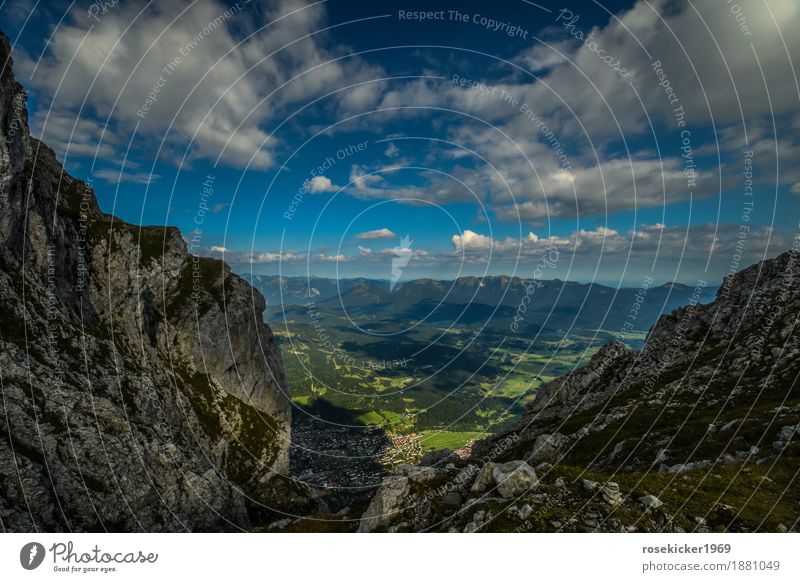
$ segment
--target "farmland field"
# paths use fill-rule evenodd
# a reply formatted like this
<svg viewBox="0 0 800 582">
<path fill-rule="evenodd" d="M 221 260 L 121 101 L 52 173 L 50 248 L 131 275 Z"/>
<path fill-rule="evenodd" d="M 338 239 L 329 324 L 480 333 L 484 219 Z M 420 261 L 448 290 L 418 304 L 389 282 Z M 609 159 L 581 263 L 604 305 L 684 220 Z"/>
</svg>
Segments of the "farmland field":
<svg viewBox="0 0 800 582">
<path fill-rule="evenodd" d="M 283 320 L 283 311 L 273 314 L 272 324 L 282 352 L 295 406 L 308 409 L 319 399 L 350 412 L 355 425 L 377 427 L 391 434 L 418 435 L 421 453 L 444 448 L 455 449 L 499 430 L 517 418 L 542 384 L 566 373 L 585 362 L 613 334 L 590 331 L 573 332 L 569 337 L 544 334 L 533 341 L 494 331 L 477 332 L 467 327 L 452 327 L 444 335 L 437 326 L 421 324 L 408 332 L 399 334 L 389 341 L 348 328 L 348 321 L 335 314 L 326 314 L 324 345 L 317 328 L 300 316 L 300 309 L 292 309 Z M 380 329 L 378 322 L 371 320 L 372 330 Z"/>
<path fill-rule="evenodd" d="M 330 429 L 328 445 L 346 454 L 353 442 L 365 437 L 376 466 L 414 461 L 429 451 L 448 449 L 467 451 L 471 442 L 501 430 L 518 419 L 542 385 L 586 363 L 601 345 L 616 338 L 635 348 L 644 344 L 647 329 L 661 313 L 683 303 L 690 289 L 676 284 L 650 290 L 650 301 L 642 307 L 636 297 L 638 289 L 618 289 L 560 281 L 544 281 L 533 301 L 527 302 L 525 282 L 510 277 L 465 278 L 452 282 L 413 280 L 390 290 L 387 281 L 261 277 L 254 280 L 269 302 L 266 319 L 275 333 L 292 393 L 296 434 L 311 435 Z M 311 419 L 319 421 L 314 433 L 305 424 Z M 311 450 L 322 444 L 309 441 Z M 303 452 L 303 463 L 311 462 Z M 636 306 L 631 324 L 632 305 Z"/>
</svg>

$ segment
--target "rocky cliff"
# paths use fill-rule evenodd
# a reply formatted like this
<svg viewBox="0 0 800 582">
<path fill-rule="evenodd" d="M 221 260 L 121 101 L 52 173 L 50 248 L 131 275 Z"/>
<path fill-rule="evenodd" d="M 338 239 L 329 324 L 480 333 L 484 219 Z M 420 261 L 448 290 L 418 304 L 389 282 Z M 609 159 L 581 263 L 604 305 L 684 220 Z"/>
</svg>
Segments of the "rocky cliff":
<svg viewBox="0 0 800 582">
<path fill-rule="evenodd" d="M 800 239 L 791 252 L 753 266 L 725 280 L 713 303 L 688 305 L 662 317 L 649 333 L 645 347 L 636 353 L 613 341 L 597 352 L 589 364 L 542 387 L 517 426 L 476 445 L 467 461 L 446 453 L 430 456 L 423 467 L 405 467 L 384 482 L 361 520 L 360 531 L 794 531 L 800 516 L 800 483 L 796 477 L 800 453 L 800 329 Z M 699 281 L 696 296 L 701 296 L 704 283 Z"/>
<path fill-rule="evenodd" d="M 0 527 L 7 531 L 74 531 L 97 530 L 148 531 L 221 530 L 249 527 L 252 515 L 275 503 L 275 475 L 287 472 L 290 431 L 290 400 L 278 349 L 269 328 L 262 323 L 263 297 L 219 261 L 191 256 L 177 228 L 133 226 L 101 212 L 91 188 L 65 173 L 51 149 L 28 133 L 25 90 L 14 80 L 8 39 L 0 33 L 0 376 L 4 422 L 0 431 Z"/>
</svg>

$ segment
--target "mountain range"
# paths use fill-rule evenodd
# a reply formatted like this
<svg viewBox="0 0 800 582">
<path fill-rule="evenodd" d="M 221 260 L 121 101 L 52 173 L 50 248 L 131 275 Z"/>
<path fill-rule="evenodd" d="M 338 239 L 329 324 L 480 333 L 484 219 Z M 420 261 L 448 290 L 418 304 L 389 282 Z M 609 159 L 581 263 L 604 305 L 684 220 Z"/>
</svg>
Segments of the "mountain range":
<svg viewBox="0 0 800 582">
<path fill-rule="evenodd" d="M 668 313 L 691 300 L 696 286 L 674 283 L 656 286 L 645 280 L 639 288 L 626 287 L 614 288 L 595 283 L 585 284 L 570 281 L 525 279 L 505 276 L 463 277 L 450 281 L 427 279 L 418 279 L 399 284 L 392 292 L 388 281 L 364 279 L 341 279 L 243 275 L 265 296 L 269 310 L 278 313 L 303 313 L 302 306 L 310 306 L 333 313 L 375 319 L 413 320 L 439 324 L 509 326 L 517 315 L 517 326 L 533 332 L 543 327 L 553 329 L 584 328 L 647 331 L 662 313 Z M 713 300 L 717 288 L 704 283 L 699 300 L 704 303 Z"/>
</svg>

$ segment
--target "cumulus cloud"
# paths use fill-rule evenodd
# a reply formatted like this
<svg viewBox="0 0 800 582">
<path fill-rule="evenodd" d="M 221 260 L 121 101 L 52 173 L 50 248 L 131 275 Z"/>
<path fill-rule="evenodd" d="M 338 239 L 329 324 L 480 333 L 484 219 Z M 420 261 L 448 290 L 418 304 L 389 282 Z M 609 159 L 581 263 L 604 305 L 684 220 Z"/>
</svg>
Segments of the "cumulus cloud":
<svg viewBox="0 0 800 582">
<path fill-rule="evenodd" d="M 416 116 L 446 117 L 448 139 L 475 149 L 498 169 L 477 168 L 476 191 L 491 192 L 490 206 L 502 220 L 536 220 L 547 216 L 569 217 L 668 204 L 693 197 L 716 194 L 729 186 L 741 167 L 730 168 L 725 158 L 717 169 L 716 140 L 694 129 L 713 126 L 722 140 L 746 122 L 751 146 L 758 150 L 759 180 L 792 184 L 800 182 L 800 130 L 787 135 L 789 127 L 800 128 L 797 88 L 790 57 L 800 53 L 800 5 L 794 0 L 735 6 L 743 12 L 737 20 L 730 3 L 713 0 L 679 3 L 668 0 L 639 0 L 601 26 L 591 27 L 580 16 L 575 26 L 630 72 L 624 78 L 581 42 L 570 37 L 556 21 L 541 35 L 547 44 L 537 43 L 517 55 L 515 62 L 539 74 L 536 78 L 502 67 L 507 76 L 496 82 L 483 78 L 494 92 L 471 90 L 446 80 L 423 79 L 389 85 L 375 98 L 374 107 L 390 109 L 380 114 L 388 119 Z M 706 171 L 698 159 L 694 185 L 686 179 L 675 109 L 682 106 L 696 154 L 711 155 Z M 363 198 L 390 197 L 392 190 L 383 186 L 382 179 L 360 173 L 352 194 Z M 452 201 L 466 193 L 445 183 L 416 193 L 426 199 Z M 757 129 L 760 122 L 773 123 L 773 116 L 784 119 L 782 140 Z M 659 62 L 678 101 L 671 101 L 652 63 Z M 465 112 L 492 125 L 466 122 L 463 116 L 443 114 L 442 107 Z M 530 117 L 497 96 L 505 93 L 532 109 Z M 450 153 L 453 159 L 471 157 L 467 150 L 454 148 Z M 566 163 L 574 181 L 562 181 Z M 778 156 L 782 174 L 774 175 Z M 737 150 L 727 147 L 723 151 L 735 156 Z M 743 16 L 749 29 L 741 30 Z M 376 123 L 372 116 L 363 124 Z"/>
<path fill-rule="evenodd" d="M 740 177 L 743 146 L 755 150 L 757 182 L 781 181 L 793 194 L 800 194 L 800 114 L 797 113 L 798 93 L 789 56 L 800 54 L 800 5 L 794 0 L 741 4 L 750 34 L 745 36 L 729 4 L 716 0 L 637 0 L 602 26 L 591 28 L 579 19 L 575 24 L 632 73 L 625 79 L 555 22 L 541 36 L 548 44 L 534 43 L 514 57 L 514 62 L 538 74 L 534 77 L 497 62 L 485 80 L 497 89 L 494 95 L 456 85 L 449 78 L 370 82 L 384 74 L 380 69 L 354 57 L 322 66 L 328 59 L 348 54 L 326 34 L 312 34 L 327 24 L 324 5 L 285 0 L 257 9 L 254 3 L 219 21 L 229 7 L 220 0 L 198 0 L 189 7 L 179 0 L 160 0 L 134 19 L 138 7 L 122 2 L 97 22 L 73 11 L 71 19 L 60 26 L 39 65 L 36 56 L 15 55 L 27 82 L 40 93 L 40 104 L 32 123 L 61 156 L 98 156 L 111 160 L 127 144 L 131 127 L 155 150 L 167 127 L 166 146 L 179 152 L 190 143 L 189 157 L 217 158 L 234 166 L 270 167 L 282 143 L 266 129 L 304 103 L 345 83 L 358 85 L 331 99 L 331 112 L 362 113 L 367 108 L 401 108 L 366 117 L 348 127 L 396 135 L 397 128 L 376 121 L 404 116 L 434 116 L 436 135 L 465 146 L 431 145 L 425 163 L 450 175 L 417 173 L 407 183 L 401 167 L 416 162 L 400 157 L 400 148 L 389 142 L 380 163 L 352 166 L 346 194 L 362 199 L 428 200 L 441 203 L 469 201 L 485 204 L 490 218 L 533 223 L 534 229 L 544 218 L 569 218 L 673 204 L 693 197 L 718 193 Z M 487 235 L 467 230 L 451 239 L 452 246 L 472 252 L 489 250 L 512 253 L 538 244 L 569 244 L 579 251 L 602 248 L 605 252 L 651 249 L 647 245 L 660 240 L 661 252 L 679 252 L 691 236 L 692 249 L 726 248 L 724 225 L 714 231 L 694 227 L 682 238 L 678 227 L 638 228 L 635 232 L 580 230 L 570 236 L 547 242 L 551 238 L 530 233 L 522 241 L 492 240 Z M 705 156 L 713 171 L 696 169 L 696 185 L 690 184 L 677 137 L 674 104 L 654 71 L 653 61 L 660 61 L 680 106 L 685 109 L 697 157 Z M 264 252 L 241 255 L 243 262 L 308 259 L 303 254 Z M 310 193 L 338 191 L 339 187 L 327 177 L 317 176 L 310 183 Z M 533 108 L 534 119 L 496 96 L 503 91 Z M 138 114 L 161 76 L 165 81 L 143 115 Z M 121 178 L 144 184 L 145 173 L 127 169 Z M 100 170 L 102 180 L 120 180 L 119 172 Z M 729 156 L 716 168 L 718 150 Z M 473 149 L 489 163 L 480 162 L 466 148 Z M 446 107 L 467 115 L 444 115 Z M 422 151 L 403 146 L 402 155 Z M 163 69 L 172 62 L 177 66 L 166 75 Z M 270 26 L 245 40 L 246 33 Z M 329 260 L 312 252 L 312 260 Z"/>
<path fill-rule="evenodd" d="M 559 237 L 554 235 L 542 238 L 532 231 L 521 238 L 507 237 L 503 239 L 496 239 L 490 236 L 480 234 L 470 230 L 466 230 L 461 234 L 452 235 L 451 242 L 455 254 L 467 255 L 472 259 L 488 259 L 490 255 L 501 258 L 508 257 L 551 247 L 567 247 L 579 244 L 578 234 L 582 236 L 592 236 L 605 231 L 599 230 L 592 233 L 585 231 L 575 234 L 571 237 Z"/>
<path fill-rule="evenodd" d="M 483 250 L 491 249 L 495 242 L 490 237 L 476 233 L 470 230 L 465 230 L 462 234 L 452 235 L 451 241 L 456 250 L 478 249 Z"/>
<path fill-rule="evenodd" d="M 665 205 L 687 199 L 693 194 L 710 194 L 718 184 L 707 173 L 694 169 L 688 177 L 680 161 L 673 159 L 654 160 L 616 159 L 606 161 L 596 166 L 576 168 L 568 171 L 558 168 L 541 172 L 539 181 L 526 180 L 512 169 L 505 177 L 517 194 L 516 200 L 510 201 L 508 195 L 501 190 L 494 200 L 499 218 L 512 221 L 520 219 L 527 221 L 548 217 L 584 216 L 634 208 L 639 208 Z"/>
<path fill-rule="evenodd" d="M 548 249 L 555 248 L 578 259 L 598 260 L 601 255 L 623 257 L 630 255 L 640 258 L 658 256 L 665 260 L 688 259 L 712 259 L 724 262 L 741 253 L 736 244 L 741 240 L 739 225 L 710 223 L 692 226 L 667 226 L 663 224 L 642 224 L 625 232 L 603 226 L 592 229 L 580 229 L 567 236 L 541 236 L 531 232 L 521 238 L 507 237 L 503 239 L 497 239 L 467 230 L 462 235 L 452 235 L 453 254 L 464 256 L 471 262 L 502 261 L 518 258 L 523 260 L 537 256 Z M 788 237 L 779 235 L 769 226 L 752 228 L 747 234 L 742 266 L 748 261 L 757 261 L 768 248 L 774 252 L 783 251 L 792 244 Z"/>
<path fill-rule="evenodd" d="M 606 226 L 578 229 L 565 235 L 545 234 L 531 231 L 519 237 L 493 237 L 487 234 L 466 230 L 450 238 L 451 247 L 437 250 L 412 248 L 409 265 L 416 269 L 427 269 L 426 273 L 439 273 L 446 278 L 454 273 L 495 272 L 500 273 L 525 272 L 545 256 L 552 258 L 554 251 L 559 258 L 559 273 L 553 272 L 553 276 L 575 277 L 572 271 L 591 274 L 601 267 L 613 269 L 612 265 L 629 265 L 634 272 L 650 272 L 655 261 L 664 272 L 672 272 L 672 278 L 687 277 L 680 265 L 699 265 L 693 272 L 709 281 L 720 279 L 733 265 L 738 269 L 790 248 L 792 239 L 768 227 L 754 227 L 747 234 L 744 247 L 740 247 L 740 224 L 707 224 L 673 226 L 657 223 L 639 225 L 624 231 Z M 300 264 L 317 265 L 344 264 L 361 266 L 371 265 L 375 273 L 389 272 L 397 249 L 390 248 L 375 250 L 359 245 L 350 253 L 333 254 L 320 247 L 309 252 L 268 250 L 256 251 L 239 251 L 217 245 L 202 250 L 199 255 L 221 258 L 232 264 Z"/>
<path fill-rule="evenodd" d="M 577 9 L 574 26 L 616 61 L 630 72 L 624 79 L 578 39 L 563 42 L 563 22 L 555 22 L 550 32 L 558 38 L 551 47 L 537 44 L 516 57 L 519 64 L 536 69 L 547 69 L 541 83 L 529 83 L 525 97 L 549 116 L 557 120 L 567 105 L 576 115 L 563 115 L 564 128 L 577 132 L 587 129 L 595 141 L 624 132 L 645 132 L 649 127 L 648 115 L 672 124 L 675 106 L 682 105 L 693 122 L 740 123 L 743 116 L 750 118 L 792 112 L 796 109 L 797 89 L 791 74 L 791 56 L 800 52 L 800 9 L 794 0 L 779 0 L 739 5 L 749 31 L 743 31 L 729 3 L 708 0 L 680 3 L 669 0 L 639 0 L 630 9 L 618 13 L 603 27 L 590 27 Z M 659 60 L 680 102 L 670 103 L 652 65 Z"/>
<path fill-rule="evenodd" d="M 334 185 L 330 179 L 324 176 L 315 176 L 308 182 L 307 190 L 313 194 L 339 191 L 341 187 Z"/>
<path fill-rule="evenodd" d="M 475 201 L 475 196 L 466 185 L 456 178 L 459 170 L 452 170 L 446 173 L 442 171 L 422 171 L 414 170 L 410 173 L 403 171 L 404 166 L 413 166 L 415 162 L 403 160 L 392 166 L 381 166 L 371 169 L 361 165 L 352 165 L 350 175 L 350 184 L 345 191 L 352 196 L 362 199 L 379 199 L 403 201 L 410 204 L 423 204 L 427 202 L 442 204 L 452 202 Z M 423 185 L 411 185 L 402 181 L 408 176 L 423 180 Z"/>
<path fill-rule="evenodd" d="M 320 261 L 325 262 L 343 262 L 348 260 L 347 256 L 343 254 L 339 254 L 333 255 L 325 253 L 321 253 L 315 257 Z"/>
<path fill-rule="evenodd" d="M 207 248 L 200 249 L 197 254 L 201 256 L 206 256 L 216 258 L 224 258 L 225 261 L 232 264 L 260 264 L 283 263 L 294 263 L 305 261 L 308 256 L 304 253 L 293 251 L 244 251 L 232 249 L 219 245 L 214 245 Z"/>
<path fill-rule="evenodd" d="M 101 169 L 94 172 L 94 177 L 101 179 L 108 183 L 115 184 L 124 182 L 129 183 L 147 185 L 159 179 L 160 175 L 143 172 L 133 172 L 105 169 Z"/>
<path fill-rule="evenodd" d="M 46 97 L 41 106 L 49 115 L 35 117 L 35 125 L 59 150 L 94 156 L 98 137 L 103 135 L 103 144 L 115 150 L 138 124 L 138 138 L 156 143 L 168 129 L 166 144 L 180 151 L 188 146 L 189 157 L 203 157 L 241 167 L 270 168 L 278 141 L 270 138 L 263 127 L 293 103 L 308 101 L 346 78 L 350 81 L 370 78 L 372 69 L 356 58 L 323 65 L 346 50 L 329 44 L 325 34 L 312 34 L 325 26 L 325 7 L 288 0 L 262 5 L 244 3 L 232 5 L 216 0 L 199 0 L 188 5 L 181 0 L 158 0 L 141 13 L 139 4 L 121 2 L 96 22 L 82 10 L 70 11 L 72 19 L 61 23 L 41 60 L 23 53 L 17 54 L 17 65 L 26 75 L 26 82 Z M 93 123 L 94 118 L 105 131 L 86 131 L 79 126 Z M 76 133 L 63 121 L 79 120 Z M 255 32 L 245 39 L 241 32 Z"/>
<path fill-rule="evenodd" d="M 78 117 L 66 110 L 44 110 L 40 108 L 33 115 L 30 121 L 31 125 L 31 133 L 49 145 L 62 160 L 69 161 L 71 157 L 76 156 L 96 157 L 104 160 L 115 159 L 115 151 L 121 144 L 121 140 L 115 135 L 111 133 L 104 134 L 104 128 L 103 124 L 86 116 Z"/>
<path fill-rule="evenodd" d="M 387 228 L 379 228 L 381 229 L 372 230 L 363 232 L 356 235 L 355 238 L 363 240 L 385 240 L 395 238 L 397 236 L 394 232 Z"/>
</svg>

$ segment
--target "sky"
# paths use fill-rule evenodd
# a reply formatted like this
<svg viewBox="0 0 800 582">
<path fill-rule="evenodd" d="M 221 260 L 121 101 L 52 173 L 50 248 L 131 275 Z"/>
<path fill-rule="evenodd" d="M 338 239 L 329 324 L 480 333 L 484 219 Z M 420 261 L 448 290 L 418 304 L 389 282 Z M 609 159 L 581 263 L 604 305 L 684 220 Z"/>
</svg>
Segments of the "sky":
<svg viewBox="0 0 800 582">
<path fill-rule="evenodd" d="M 610 2 L 505 2 L 217 1 L 38 2 L 24 0 L 0 3 L 0 27 L 11 37 L 18 80 L 27 88 L 32 132 L 51 146 L 70 173 L 91 183 L 103 210 L 135 224 L 179 226 L 193 253 L 224 258 L 238 271 L 270 274 L 413 279 L 492 274 L 533 276 L 545 256 L 551 258 L 543 277 L 636 286 L 644 280 L 717 283 L 725 274 L 788 250 L 800 230 L 800 90 L 795 62 L 800 55 L 800 4 L 795 0 L 649 0 Z"/>
</svg>

